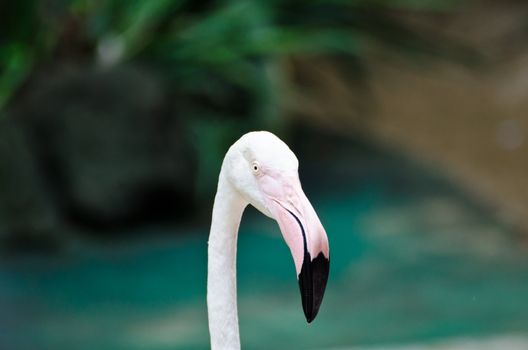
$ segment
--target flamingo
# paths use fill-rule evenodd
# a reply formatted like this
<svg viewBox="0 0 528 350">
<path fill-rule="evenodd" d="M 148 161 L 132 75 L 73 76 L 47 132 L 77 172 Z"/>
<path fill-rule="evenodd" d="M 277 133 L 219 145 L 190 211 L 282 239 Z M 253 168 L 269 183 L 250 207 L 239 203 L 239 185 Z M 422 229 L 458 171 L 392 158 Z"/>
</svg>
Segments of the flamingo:
<svg viewBox="0 0 528 350">
<path fill-rule="evenodd" d="M 272 133 L 264 131 L 246 133 L 230 147 L 224 158 L 219 177 L 217 191 L 214 201 L 208 247 L 207 303 L 210 338 L 212 350 L 239 350 L 240 346 L 236 293 L 236 256 L 238 231 L 243 211 L 249 203 L 263 214 L 277 221 L 282 235 L 292 254 L 301 294 L 302 307 L 308 323 L 312 322 L 316 316 L 322 301 L 329 273 L 329 247 L 327 235 L 316 213 L 302 189 L 298 174 L 298 159 L 285 143 Z"/>
</svg>

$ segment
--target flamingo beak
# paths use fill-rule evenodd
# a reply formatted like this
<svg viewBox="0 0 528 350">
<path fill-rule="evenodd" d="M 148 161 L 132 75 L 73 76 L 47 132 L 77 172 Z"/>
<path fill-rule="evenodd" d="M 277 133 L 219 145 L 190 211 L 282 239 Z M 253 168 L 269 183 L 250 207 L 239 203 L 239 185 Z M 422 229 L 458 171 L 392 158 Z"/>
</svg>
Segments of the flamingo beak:
<svg viewBox="0 0 528 350">
<path fill-rule="evenodd" d="M 303 309 L 307 322 L 311 323 L 317 315 L 322 302 L 329 274 L 329 248 L 327 235 L 315 211 L 303 191 L 297 176 L 279 181 L 265 181 L 263 188 L 266 194 L 267 207 L 277 222 L 284 238 L 291 251 L 296 269 L 301 296 Z"/>
</svg>

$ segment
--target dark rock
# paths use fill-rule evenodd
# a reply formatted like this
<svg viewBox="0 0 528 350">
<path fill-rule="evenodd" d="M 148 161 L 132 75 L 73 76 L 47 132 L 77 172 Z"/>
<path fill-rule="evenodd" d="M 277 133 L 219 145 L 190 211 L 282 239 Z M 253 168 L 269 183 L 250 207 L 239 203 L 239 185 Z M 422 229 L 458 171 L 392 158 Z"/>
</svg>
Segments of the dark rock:
<svg viewBox="0 0 528 350">
<path fill-rule="evenodd" d="M 70 224 L 97 229 L 122 227 L 150 221 L 180 219 L 190 212 L 193 195 L 195 170 L 195 158 L 187 139 L 185 130 L 177 114 L 161 78 L 150 72 L 131 66 L 104 69 L 88 68 L 63 69 L 59 73 L 49 72 L 40 74 L 25 91 L 14 107 L 16 120 L 20 127 L 19 133 L 28 141 L 26 154 L 33 162 L 35 178 L 43 185 L 34 185 L 37 191 L 30 191 L 38 197 L 50 198 L 61 219 Z M 46 194 L 40 193 L 41 188 L 47 188 Z"/>
<path fill-rule="evenodd" d="M 56 208 L 48 193 L 49 188 L 44 184 L 35 166 L 33 155 L 28 146 L 26 137 L 12 120 L 3 115 L 3 119 L 0 123 L 0 242 L 13 241 L 16 236 L 18 241 L 27 241 L 40 240 L 53 241 L 57 238 L 55 229 L 57 225 L 57 217 Z"/>
</svg>

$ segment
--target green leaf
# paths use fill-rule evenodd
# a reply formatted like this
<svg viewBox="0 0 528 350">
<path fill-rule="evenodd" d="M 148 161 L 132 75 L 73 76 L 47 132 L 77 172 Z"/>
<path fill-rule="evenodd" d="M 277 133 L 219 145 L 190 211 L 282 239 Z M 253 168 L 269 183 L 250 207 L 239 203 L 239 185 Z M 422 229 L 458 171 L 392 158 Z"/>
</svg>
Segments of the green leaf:
<svg viewBox="0 0 528 350">
<path fill-rule="evenodd" d="M 2 109 L 25 79 L 30 72 L 33 62 L 33 58 L 30 49 L 19 43 L 12 43 L 0 48 L 0 61 L 3 65 L 0 69 L 0 109 Z"/>
</svg>

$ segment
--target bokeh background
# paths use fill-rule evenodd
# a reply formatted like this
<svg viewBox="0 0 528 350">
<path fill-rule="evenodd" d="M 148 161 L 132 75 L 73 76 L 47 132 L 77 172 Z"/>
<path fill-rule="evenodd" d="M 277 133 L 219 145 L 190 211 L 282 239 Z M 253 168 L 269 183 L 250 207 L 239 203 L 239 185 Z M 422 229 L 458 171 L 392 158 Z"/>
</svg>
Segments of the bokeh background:
<svg viewBox="0 0 528 350">
<path fill-rule="evenodd" d="M 238 278 L 242 348 L 248 349 L 528 349 L 528 5 L 525 1 L 371 0 L 266 1 L 208 0 L 19 0 L 0 4 L 0 349 L 31 349 L 207 349 L 209 345 L 205 296 L 207 238 L 214 192 L 222 158 L 230 144 L 248 130 L 272 130 L 289 144 L 300 160 L 300 178 L 328 233 L 332 255 L 331 275 L 322 309 L 314 324 L 305 324 L 293 264 L 276 224 L 250 208 L 245 212 L 239 237 Z"/>
</svg>

